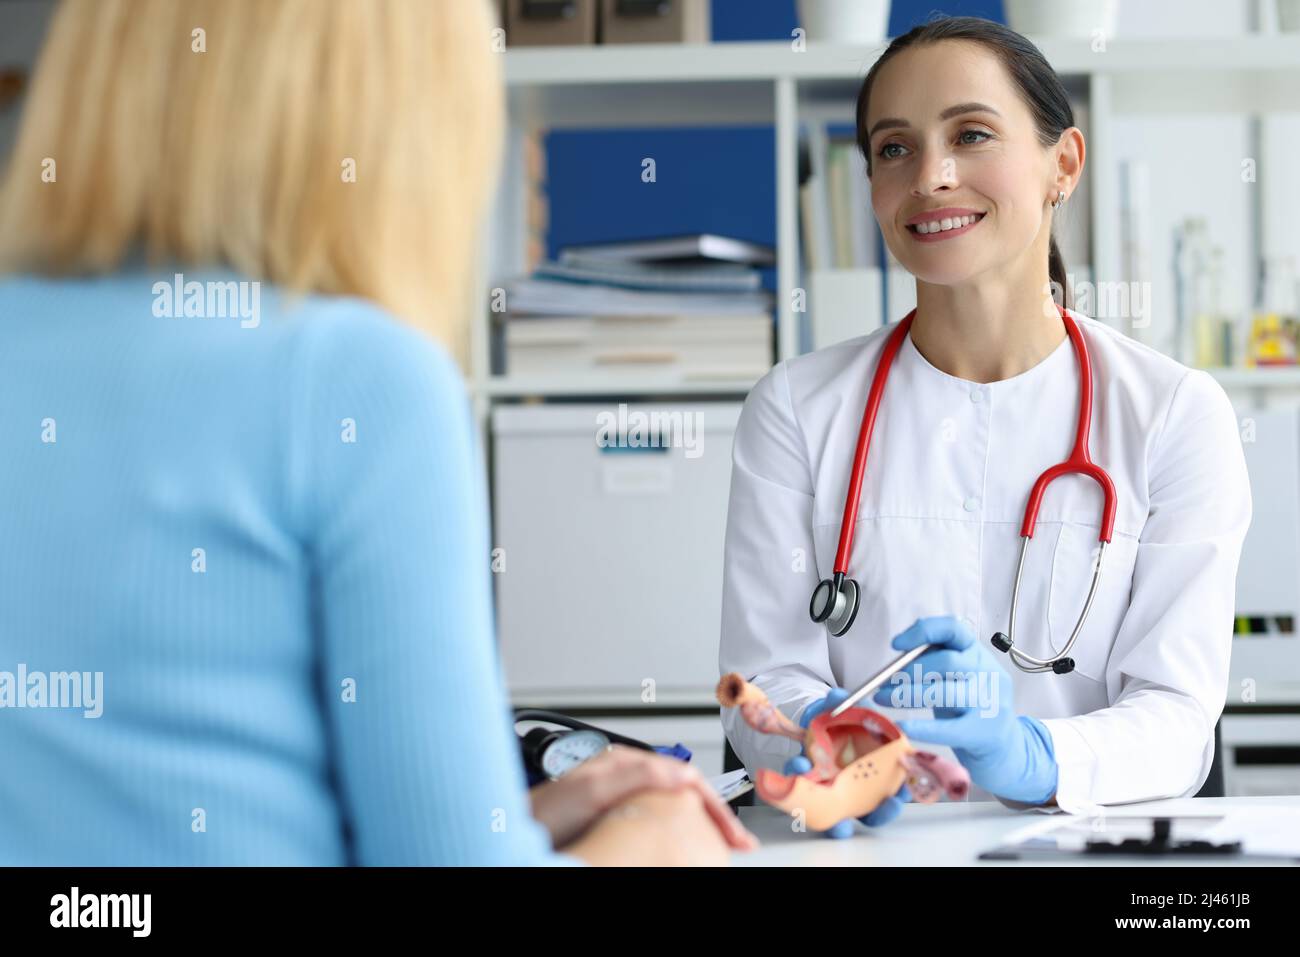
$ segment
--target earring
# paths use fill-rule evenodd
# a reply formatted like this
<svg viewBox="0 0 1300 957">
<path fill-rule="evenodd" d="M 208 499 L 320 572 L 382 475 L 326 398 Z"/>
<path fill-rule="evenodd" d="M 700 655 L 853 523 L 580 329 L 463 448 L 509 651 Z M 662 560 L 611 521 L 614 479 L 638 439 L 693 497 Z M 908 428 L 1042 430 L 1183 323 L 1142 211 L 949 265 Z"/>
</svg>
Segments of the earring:
<svg viewBox="0 0 1300 957">
<path fill-rule="evenodd" d="M 1058 197 L 1052 204 L 1054 209 L 1059 209 L 1065 201 L 1066 197 L 1064 190 L 1059 190 Z"/>
</svg>

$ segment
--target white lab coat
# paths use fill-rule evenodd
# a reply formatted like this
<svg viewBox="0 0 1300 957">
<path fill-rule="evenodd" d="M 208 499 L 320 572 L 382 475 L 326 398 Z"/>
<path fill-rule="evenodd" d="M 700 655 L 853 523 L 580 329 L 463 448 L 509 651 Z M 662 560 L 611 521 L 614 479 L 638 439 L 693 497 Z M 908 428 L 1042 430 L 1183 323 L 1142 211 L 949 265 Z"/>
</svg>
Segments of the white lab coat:
<svg viewBox="0 0 1300 957">
<path fill-rule="evenodd" d="M 868 335 L 778 364 L 751 390 L 735 434 L 725 553 L 720 669 L 744 674 L 793 720 L 832 686 L 854 688 L 897 655 L 889 641 L 919 618 L 943 614 L 968 619 L 983 642 L 1007 627 L 1025 503 L 1035 477 L 1070 454 L 1078 413 L 1078 364 L 1069 337 L 1039 364 L 1012 378 L 980 385 L 931 366 L 907 337 L 896 356 L 875 423 L 848 574 L 863 586 L 860 610 L 851 631 L 837 639 L 809 619 L 809 599 L 818 580 L 831 575 L 857 435 L 867 392 L 892 324 Z M 1213 729 L 1225 703 L 1233 628 L 1236 569 L 1253 508 L 1236 416 L 1224 391 L 1208 373 L 1189 368 L 1095 320 L 1074 313 L 1091 355 L 1094 389 L 1090 442 L 1092 460 L 1108 471 L 1117 489 L 1117 514 L 1095 602 L 1073 651 L 1074 674 L 1025 674 L 994 650 L 1014 679 L 1016 709 L 1041 719 L 1050 731 L 1059 768 L 1057 803 L 1065 811 L 1086 812 L 1104 805 L 1193 794 L 1206 779 L 1213 755 Z M 1044 496 L 1026 560 L 1016 624 L 1016 645 L 1040 658 L 1063 646 L 1086 598 L 1100 523 L 1102 492 L 1092 479 L 1071 474 L 1053 482 Z M 736 709 L 722 709 L 723 724 L 732 746 L 748 768 L 779 768 L 798 748 L 793 742 L 748 729 Z"/>
</svg>

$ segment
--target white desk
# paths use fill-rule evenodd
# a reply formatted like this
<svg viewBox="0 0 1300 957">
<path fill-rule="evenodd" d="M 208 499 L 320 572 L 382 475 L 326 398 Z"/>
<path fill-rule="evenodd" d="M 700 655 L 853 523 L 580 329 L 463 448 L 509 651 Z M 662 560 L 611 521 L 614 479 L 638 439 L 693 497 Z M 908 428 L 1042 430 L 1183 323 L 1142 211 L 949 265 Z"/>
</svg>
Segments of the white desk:
<svg viewBox="0 0 1300 957">
<path fill-rule="evenodd" d="M 1048 862 L 979 861 L 977 855 L 1002 843 L 1003 836 L 1046 817 L 1042 812 L 1013 811 L 996 802 L 940 803 L 931 805 L 907 804 L 899 818 L 883 828 L 872 829 L 861 826 L 852 838 L 837 841 L 815 833 L 793 833 L 789 816 L 765 805 L 738 808 L 742 820 L 764 845 L 753 853 L 732 855 L 733 866 L 986 866 L 1030 864 L 1036 867 Z M 1185 798 L 1106 808 L 1107 817 L 1189 814 L 1240 808 L 1277 806 L 1300 808 L 1300 796 L 1265 797 Z M 1182 857 L 1128 856 L 1082 857 L 1052 864 L 1170 866 L 1185 865 L 1240 866 L 1265 862 L 1212 856 Z"/>
</svg>

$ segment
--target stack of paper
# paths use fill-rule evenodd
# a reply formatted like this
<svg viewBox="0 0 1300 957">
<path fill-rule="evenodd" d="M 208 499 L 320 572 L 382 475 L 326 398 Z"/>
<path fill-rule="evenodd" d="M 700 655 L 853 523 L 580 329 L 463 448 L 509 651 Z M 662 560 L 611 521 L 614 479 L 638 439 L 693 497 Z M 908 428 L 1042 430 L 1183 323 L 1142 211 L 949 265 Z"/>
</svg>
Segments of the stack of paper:
<svg viewBox="0 0 1300 957">
<path fill-rule="evenodd" d="M 497 373 L 526 377 L 638 374 L 669 382 L 715 379 L 753 382 L 772 366 L 772 295 L 763 290 L 755 262 L 763 262 L 762 249 L 720 237 L 704 236 L 566 250 L 558 261 L 543 263 L 529 276 L 504 283 L 506 310 L 499 325 Z M 730 261 L 709 259 L 712 255 L 732 257 Z"/>
<path fill-rule="evenodd" d="M 771 320 L 766 314 L 728 316 L 670 315 L 585 316 L 511 320 L 506 323 L 505 340 L 509 375 L 534 376 L 583 372 L 656 375 L 675 380 L 733 379 L 753 382 L 771 366 Z"/>
<path fill-rule="evenodd" d="M 506 286 L 506 301 L 511 314 L 569 315 L 579 312 L 603 315 L 751 315 L 771 308 L 771 296 L 763 291 L 730 293 L 683 291 L 649 291 L 599 283 L 590 283 L 538 278 L 512 280 Z"/>
</svg>

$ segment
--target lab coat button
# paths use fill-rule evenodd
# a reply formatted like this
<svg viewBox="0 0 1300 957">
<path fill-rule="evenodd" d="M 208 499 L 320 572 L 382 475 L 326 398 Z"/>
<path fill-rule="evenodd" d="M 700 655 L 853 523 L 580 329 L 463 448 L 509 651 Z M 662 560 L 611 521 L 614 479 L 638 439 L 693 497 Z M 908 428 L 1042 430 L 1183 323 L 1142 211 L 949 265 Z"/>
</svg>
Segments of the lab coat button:
<svg viewBox="0 0 1300 957">
<path fill-rule="evenodd" d="M 966 499 L 963 506 L 966 511 L 975 511 L 979 506 L 979 499 L 973 496 Z"/>
<path fill-rule="evenodd" d="M 982 390 L 976 388 L 971 390 L 969 394 L 970 401 L 973 403 L 979 403 L 983 398 L 983 394 Z"/>
</svg>

